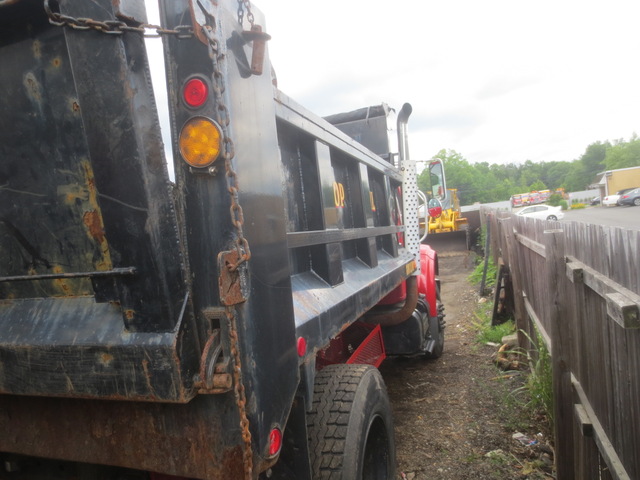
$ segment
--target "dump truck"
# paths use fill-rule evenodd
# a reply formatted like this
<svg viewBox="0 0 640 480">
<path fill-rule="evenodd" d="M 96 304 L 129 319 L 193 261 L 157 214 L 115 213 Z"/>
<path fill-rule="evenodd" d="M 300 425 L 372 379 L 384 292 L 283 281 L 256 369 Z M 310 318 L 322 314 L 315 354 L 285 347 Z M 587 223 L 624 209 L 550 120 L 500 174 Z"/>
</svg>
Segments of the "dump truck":
<svg viewBox="0 0 640 480">
<path fill-rule="evenodd" d="M 441 356 L 444 339 L 444 311 L 439 298 L 437 253 L 419 241 L 415 164 L 408 156 L 409 103 L 398 110 L 398 152 L 384 159 L 273 87 L 264 15 L 246 0 L 160 0 L 160 25 L 149 25 L 143 1 L 131 0 L 0 0 L 0 268 L 0 478 L 13 480 L 220 479 L 395 479 L 395 441 L 389 401 L 378 367 L 387 355 Z M 162 37 L 170 126 L 171 169 L 167 164 L 144 38 L 153 35 Z"/>
</svg>

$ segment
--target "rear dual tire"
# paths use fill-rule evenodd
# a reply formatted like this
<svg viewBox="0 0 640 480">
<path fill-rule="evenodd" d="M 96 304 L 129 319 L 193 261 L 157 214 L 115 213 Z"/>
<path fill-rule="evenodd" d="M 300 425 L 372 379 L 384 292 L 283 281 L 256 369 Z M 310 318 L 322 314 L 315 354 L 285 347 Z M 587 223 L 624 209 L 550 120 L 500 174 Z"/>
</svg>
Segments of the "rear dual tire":
<svg viewBox="0 0 640 480">
<path fill-rule="evenodd" d="M 312 407 L 307 421 L 312 472 L 312 479 L 317 480 L 395 480 L 395 448 L 392 416 L 385 384 L 379 371 L 372 366 L 340 364 L 328 366 L 316 374 Z"/>
</svg>

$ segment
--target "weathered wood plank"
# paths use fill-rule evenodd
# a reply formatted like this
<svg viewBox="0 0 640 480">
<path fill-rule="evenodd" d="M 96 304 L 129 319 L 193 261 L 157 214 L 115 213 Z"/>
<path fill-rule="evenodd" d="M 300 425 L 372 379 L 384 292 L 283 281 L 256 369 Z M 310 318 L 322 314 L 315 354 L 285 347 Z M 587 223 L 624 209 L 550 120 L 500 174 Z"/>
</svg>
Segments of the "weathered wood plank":
<svg viewBox="0 0 640 480">
<path fill-rule="evenodd" d="M 640 328 L 639 302 L 635 302 L 619 292 L 605 294 L 605 298 L 607 305 L 607 313 L 614 321 L 624 328 Z"/>
<path fill-rule="evenodd" d="M 521 234 L 516 233 L 515 237 L 521 244 L 533 251 L 539 255 L 544 258 L 546 257 L 545 249 L 544 245 L 528 237 Z"/>
<path fill-rule="evenodd" d="M 640 232 L 626 229 L 566 222 L 559 224 L 564 231 L 562 242 L 564 257 L 556 257 L 559 245 L 550 248 L 548 235 L 557 236 L 562 233 L 543 232 L 542 223 L 513 216 L 500 218 L 498 245 L 509 266 L 514 287 L 517 327 L 534 338 L 537 330 L 545 344 L 550 346 L 554 371 L 555 415 L 559 419 L 556 438 L 559 480 L 571 478 L 640 479 L 640 379 Z M 572 380 L 579 385 L 581 398 L 577 400 L 571 388 Z M 519 334 L 520 345 L 526 348 L 529 342 L 525 335 Z M 592 429 L 592 439 L 583 435 Z"/>
<path fill-rule="evenodd" d="M 589 415 L 584 407 L 580 404 L 574 404 L 574 410 L 577 422 L 578 422 L 580 430 L 583 436 L 592 437 L 593 435 L 593 424 Z"/>
<path fill-rule="evenodd" d="M 571 381 L 573 388 L 579 399 L 583 408 L 587 415 L 592 425 L 594 439 L 602 456 L 606 463 L 614 479 L 619 480 L 632 480 L 619 458 L 616 451 L 613 446 L 593 409 L 590 404 L 587 396 L 576 378 L 572 376 Z"/>
<path fill-rule="evenodd" d="M 523 333 L 526 329 L 528 324 L 524 302 L 524 295 L 522 287 L 522 281 L 521 268 L 520 264 L 521 260 L 518 250 L 518 244 L 515 240 L 514 222 L 514 218 L 512 217 L 505 221 L 505 227 L 503 231 L 505 235 L 505 242 L 507 246 L 509 262 L 509 268 L 511 272 L 517 272 L 511 276 L 514 298 L 515 321 L 518 337 L 519 345 L 523 346 L 527 340 Z"/>
<path fill-rule="evenodd" d="M 565 289 L 566 278 L 564 264 L 565 253 L 564 240 L 564 232 L 560 230 L 548 230 L 544 231 L 545 240 L 547 285 L 549 289 L 549 309 L 550 335 L 553 354 L 552 358 L 555 434 L 557 480 L 573 480 L 575 476 L 573 457 L 573 441 L 572 402 L 570 362 L 573 347 L 572 332 L 566 327 L 565 300 L 566 296 Z"/>
<path fill-rule="evenodd" d="M 625 328 L 640 328 L 640 296 L 622 285 L 616 282 L 580 261 L 572 257 L 567 256 L 566 275 L 573 283 L 583 283 L 605 299 L 609 316 L 620 325 Z M 626 269 L 630 269 L 628 265 Z"/>
<path fill-rule="evenodd" d="M 539 333 L 543 340 L 548 351 L 551 356 L 553 355 L 553 351 L 552 342 L 550 337 L 546 329 L 539 318 L 537 313 L 534 308 L 528 300 L 525 294 L 524 297 L 524 303 L 527 313 L 529 317 L 534 323 Z"/>
</svg>

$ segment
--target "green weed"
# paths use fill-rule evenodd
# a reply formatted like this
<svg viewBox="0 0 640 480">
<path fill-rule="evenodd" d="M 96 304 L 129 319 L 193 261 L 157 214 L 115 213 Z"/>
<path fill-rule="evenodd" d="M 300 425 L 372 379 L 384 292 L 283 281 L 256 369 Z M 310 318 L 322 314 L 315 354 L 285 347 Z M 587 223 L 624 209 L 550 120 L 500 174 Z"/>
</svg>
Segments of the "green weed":
<svg viewBox="0 0 640 480">
<path fill-rule="evenodd" d="M 549 419 L 550 426 L 553 427 L 553 383 L 551 357 L 540 335 L 536 332 L 536 339 L 535 343 L 526 332 L 522 332 L 529 340 L 532 347 L 526 354 L 529 367 L 528 375 L 525 384 L 519 389 L 527 391 L 529 400 L 524 405 L 533 413 L 540 413 Z"/>
<path fill-rule="evenodd" d="M 497 270 L 493 260 L 492 256 L 489 256 L 488 260 L 486 277 L 485 282 L 485 287 L 490 288 L 494 286 L 497 278 Z M 475 285 L 479 285 L 481 283 L 485 264 L 484 260 L 481 258 L 479 263 L 476 266 L 473 272 L 468 277 L 469 282 Z"/>
</svg>

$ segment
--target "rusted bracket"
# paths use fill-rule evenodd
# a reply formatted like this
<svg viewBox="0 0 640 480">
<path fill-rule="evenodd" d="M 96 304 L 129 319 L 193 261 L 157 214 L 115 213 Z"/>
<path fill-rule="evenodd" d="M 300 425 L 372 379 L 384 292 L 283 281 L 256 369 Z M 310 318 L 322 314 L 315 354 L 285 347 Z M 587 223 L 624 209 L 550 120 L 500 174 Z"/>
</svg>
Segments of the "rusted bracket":
<svg viewBox="0 0 640 480">
<path fill-rule="evenodd" d="M 215 329 L 206 343 L 201 356 L 200 366 L 200 370 L 195 379 L 195 386 L 200 394 L 209 394 L 224 393 L 230 391 L 232 387 L 232 378 L 229 367 L 229 358 L 223 358 L 223 347 L 221 341 L 221 334 L 219 329 Z"/>
<path fill-rule="evenodd" d="M 246 287 L 246 262 L 238 265 L 240 259 L 240 255 L 237 250 L 220 252 L 218 256 L 219 282 L 219 293 L 221 303 L 227 306 L 232 306 L 246 301 L 246 297 L 245 293 Z M 229 267 L 237 265 L 237 268 L 233 269 Z"/>
<path fill-rule="evenodd" d="M 247 42 L 253 42 L 251 65 L 251 73 L 258 76 L 263 74 L 264 61 L 266 50 L 266 42 L 271 39 L 271 36 L 262 31 L 262 27 L 259 25 L 252 25 L 251 30 L 246 30 L 242 32 L 242 38 Z"/>
<path fill-rule="evenodd" d="M 203 29 L 210 25 L 209 20 L 215 22 L 214 15 L 217 4 L 217 1 L 207 0 L 190 0 L 189 3 L 192 24 L 200 28 L 194 28 L 194 33 L 197 39 L 203 44 L 208 45 L 209 42 L 202 30 Z"/>
</svg>

